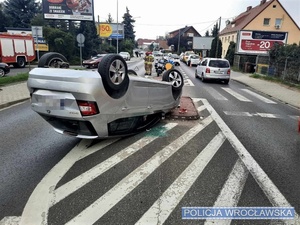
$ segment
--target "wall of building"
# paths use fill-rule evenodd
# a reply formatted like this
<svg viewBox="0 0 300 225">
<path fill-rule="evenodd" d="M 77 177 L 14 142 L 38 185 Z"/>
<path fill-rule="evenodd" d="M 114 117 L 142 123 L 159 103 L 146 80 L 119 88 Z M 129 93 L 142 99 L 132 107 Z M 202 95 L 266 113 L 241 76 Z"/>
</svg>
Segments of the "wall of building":
<svg viewBox="0 0 300 225">
<path fill-rule="evenodd" d="M 230 33 L 220 36 L 220 38 L 222 42 L 222 56 L 220 57 L 225 58 L 227 51 L 231 41 L 235 42 L 236 44 L 237 42 L 237 34 L 235 31 L 234 33 Z"/>
<path fill-rule="evenodd" d="M 290 17 L 281 6 L 278 2 L 279 1 L 275 1 L 267 8 L 245 27 L 244 30 L 262 30 L 269 31 L 288 32 L 288 37 L 287 44 L 292 44 L 294 43 L 299 44 L 300 40 L 300 31 L 299 29 Z M 276 19 L 282 19 L 281 27 L 277 28 L 275 27 L 275 23 Z M 270 21 L 269 25 L 264 25 L 264 19 L 269 17 Z M 277 6 L 275 7 L 272 6 Z"/>
</svg>

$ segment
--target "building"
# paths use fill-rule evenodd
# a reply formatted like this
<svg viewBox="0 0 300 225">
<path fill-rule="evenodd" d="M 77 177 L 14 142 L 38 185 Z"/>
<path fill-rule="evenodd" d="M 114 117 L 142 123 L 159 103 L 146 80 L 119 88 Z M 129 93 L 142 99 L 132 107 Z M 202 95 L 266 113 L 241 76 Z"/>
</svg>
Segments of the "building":
<svg viewBox="0 0 300 225">
<path fill-rule="evenodd" d="M 151 45 L 153 45 L 154 48 L 158 50 L 161 49 L 169 49 L 169 47 L 166 40 L 156 39 L 157 40 L 151 39 L 144 39 L 140 38 L 138 39 L 137 40 L 138 48 L 144 50 L 149 50 Z"/>
<path fill-rule="evenodd" d="M 174 46 L 176 50 L 179 46 L 180 50 L 181 48 L 185 48 L 185 50 L 192 50 L 193 48 L 193 38 L 196 37 L 201 37 L 201 36 L 196 29 L 192 26 L 186 26 L 183 28 L 181 28 L 168 33 L 168 39 L 172 39 L 176 41 L 176 44 L 175 42 L 173 43 L 177 46 Z M 183 43 L 183 39 L 185 42 L 187 43 Z"/>
<path fill-rule="evenodd" d="M 247 7 L 246 11 L 237 16 L 233 21 L 227 21 L 226 26 L 220 33 L 219 36 L 222 42 L 222 58 L 225 58 L 230 42 L 232 41 L 238 44 L 240 37 L 239 35 L 241 31 L 262 31 L 267 34 L 274 35 L 286 33 L 286 44 L 292 44 L 294 43 L 299 44 L 300 40 L 300 31 L 299 27 L 284 8 L 278 0 L 261 0 L 259 5 L 254 7 L 250 6 Z M 266 47 L 271 47 L 272 42 L 268 42 Z M 259 52 L 248 52 L 250 53 L 259 54 Z M 244 54 L 248 54 L 245 51 Z"/>
</svg>

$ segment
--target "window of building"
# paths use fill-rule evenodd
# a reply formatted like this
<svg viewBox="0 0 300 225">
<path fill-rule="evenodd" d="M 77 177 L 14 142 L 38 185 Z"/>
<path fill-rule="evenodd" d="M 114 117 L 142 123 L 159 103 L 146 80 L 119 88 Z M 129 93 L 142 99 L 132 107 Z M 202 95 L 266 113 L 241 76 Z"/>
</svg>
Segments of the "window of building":
<svg viewBox="0 0 300 225">
<path fill-rule="evenodd" d="M 270 18 L 264 18 L 263 25 L 266 26 L 270 25 Z"/>
<path fill-rule="evenodd" d="M 232 35 L 232 41 L 234 41 L 234 35 Z"/>
<path fill-rule="evenodd" d="M 276 18 L 275 23 L 276 28 L 278 25 L 280 27 L 282 23 L 282 19 L 280 18 Z"/>
<path fill-rule="evenodd" d="M 194 33 L 187 33 L 188 38 L 189 37 L 193 37 L 194 35 Z"/>
<path fill-rule="evenodd" d="M 276 5 L 273 5 L 273 8 L 276 8 Z"/>
<path fill-rule="evenodd" d="M 230 42 L 230 35 L 228 38 L 228 42 Z"/>
</svg>

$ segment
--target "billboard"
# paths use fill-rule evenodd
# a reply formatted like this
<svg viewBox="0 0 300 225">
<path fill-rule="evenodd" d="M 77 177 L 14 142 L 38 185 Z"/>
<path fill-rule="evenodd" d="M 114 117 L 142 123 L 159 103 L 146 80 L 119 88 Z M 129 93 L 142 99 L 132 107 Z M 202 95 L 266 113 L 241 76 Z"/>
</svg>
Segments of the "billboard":
<svg viewBox="0 0 300 225">
<path fill-rule="evenodd" d="M 237 48 L 237 53 L 248 54 L 267 54 L 269 50 L 273 47 L 275 43 L 283 45 L 284 44 L 286 44 L 288 35 L 287 32 L 265 31 L 257 31 L 241 30 L 239 33 L 239 38 Z"/>
<path fill-rule="evenodd" d="M 111 24 L 105 23 L 100 23 L 98 24 L 97 25 L 97 29 L 98 33 L 101 38 L 116 39 L 123 39 L 124 37 L 124 24 L 120 23 L 109 23 Z"/>
<path fill-rule="evenodd" d="M 73 20 L 77 20 L 80 21 L 84 20 L 88 21 L 92 21 L 94 20 L 93 9 L 93 1 L 95 0 L 42 0 L 44 18 L 47 19 Z"/>
</svg>

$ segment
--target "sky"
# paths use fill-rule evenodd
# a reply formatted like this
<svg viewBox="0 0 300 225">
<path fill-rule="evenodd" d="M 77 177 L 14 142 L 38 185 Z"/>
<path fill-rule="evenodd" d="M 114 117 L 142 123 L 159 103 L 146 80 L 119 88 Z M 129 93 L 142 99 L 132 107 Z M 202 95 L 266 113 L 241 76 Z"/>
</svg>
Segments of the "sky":
<svg viewBox="0 0 300 225">
<path fill-rule="evenodd" d="M 176 30 L 185 26 L 193 26 L 201 35 L 205 35 L 206 29 L 210 32 L 217 20 L 221 17 L 221 31 L 225 26 L 225 21 L 234 17 L 245 11 L 248 6 L 256 6 L 260 4 L 260 0 L 196 0 L 180 1 L 158 0 L 142 1 L 144 0 L 112 0 L 108 1 L 100 0 L 94 0 L 94 7 L 95 19 L 98 20 L 98 15 L 101 22 L 106 22 L 109 12 L 115 22 L 122 22 L 124 13 L 126 13 L 126 7 L 128 8 L 131 15 L 136 21 L 134 24 L 134 28 L 136 39 L 141 38 L 155 39 L 159 36 L 165 36 L 166 33 Z M 279 0 L 280 2 L 293 19 L 298 25 L 300 28 L 300 0 Z"/>
</svg>

